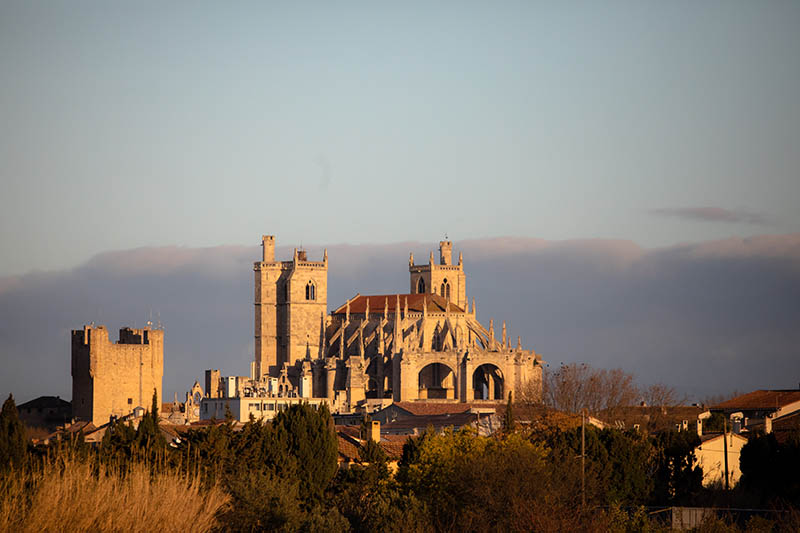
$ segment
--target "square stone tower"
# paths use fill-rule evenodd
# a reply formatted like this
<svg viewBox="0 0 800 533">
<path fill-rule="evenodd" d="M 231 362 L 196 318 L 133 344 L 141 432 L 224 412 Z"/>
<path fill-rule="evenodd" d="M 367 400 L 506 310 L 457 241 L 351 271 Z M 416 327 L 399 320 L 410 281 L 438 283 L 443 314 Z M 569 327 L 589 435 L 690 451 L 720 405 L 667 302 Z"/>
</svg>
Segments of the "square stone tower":
<svg viewBox="0 0 800 533">
<path fill-rule="evenodd" d="M 265 234 L 262 238 L 262 261 L 254 263 L 255 287 L 255 378 L 267 375 L 277 377 L 284 364 L 292 364 L 307 357 L 314 359 L 321 357 L 324 345 L 325 319 L 327 312 L 327 277 L 328 261 L 326 249 L 320 262 L 308 261 L 306 251 L 295 249 L 291 261 L 275 261 L 275 236 Z"/>
<path fill-rule="evenodd" d="M 121 328 L 118 343 L 111 343 L 106 326 L 96 326 L 86 326 L 82 329 L 72 331 L 72 366 L 73 389 L 72 407 L 74 418 L 91 421 L 96 427 L 109 422 L 110 416 L 124 416 L 131 413 L 137 406 L 150 410 L 154 388 L 157 395 L 157 404 L 160 408 L 162 396 L 164 330 L 147 328 L 141 329 Z"/>
<path fill-rule="evenodd" d="M 411 294 L 427 293 L 436 294 L 445 298 L 457 305 L 463 310 L 467 311 L 466 278 L 463 267 L 463 259 L 460 253 L 457 266 L 452 264 L 452 241 L 445 240 L 439 242 L 440 258 L 439 264 L 435 264 L 433 252 L 430 253 L 429 265 L 414 265 L 413 255 L 409 259 L 410 289 Z"/>
</svg>

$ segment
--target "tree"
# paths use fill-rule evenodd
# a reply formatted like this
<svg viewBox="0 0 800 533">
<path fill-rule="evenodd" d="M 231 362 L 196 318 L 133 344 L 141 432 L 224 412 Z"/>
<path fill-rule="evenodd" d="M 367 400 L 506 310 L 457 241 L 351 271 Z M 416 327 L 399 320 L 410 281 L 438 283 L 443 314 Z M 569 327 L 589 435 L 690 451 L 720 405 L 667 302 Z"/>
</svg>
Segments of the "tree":
<svg viewBox="0 0 800 533">
<path fill-rule="evenodd" d="M 634 405 L 639 397 L 639 392 L 633 380 L 633 375 L 620 369 L 597 369 L 585 364 L 562 364 L 558 370 L 547 374 L 544 384 L 544 400 L 550 407 L 571 413 L 579 414 L 583 408 L 595 415 L 602 411 L 613 416 L 613 412 L 620 407 Z"/>
<path fill-rule="evenodd" d="M 653 439 L 654 453 L 654 502 L 661 505 L 690 502 L 702 489 L 702 469 L 695 465 L 694 449 L 700 444 L 700 439 L 695 432 L 683 431 L 667 431 L 659 434 Z"/>
<path fill-rule="evenodd" d="M 136 434 L 136 442 L 139 447 L 144 450 L 149 451 L 163 448 L 167 444 L 159 429 L 158 422 L 158 398 L 156 389 L 154 388 L 150 412 L 146 412 L 139 424 Z"/>
<path fill-rule="evenodd" d="M 27 446 L 27 442 L 25 434 L 25 426 L 19 418 L 17 409 L 11 393 L 8 398 L 4 403 L 0 412 L 0 469 L 4 470 L 9 468 L 20 467 L 26 459 Z"/>
<path fill-rule="evenodd" d="M 779 441 L 774 433 L 756 433 L 749 437 L 748 441 L 741 450 L 740 461 L 742 475 L 741 480 L 742 488 L 754 499 L 753 504 L 764 505 L 789 504 L 795 506 L 800 505 L 800 482 L 797 478 L 797 473 L 800 469 L 800 434 L 795 433 Z"/>
<path fill-rule="evenodd" d="M 336 473 L 338 446 L 330 413 L 325 403 L 316 410 L 306 403 L 291 405 L 288 410 L 280 412 L 273 422 L 277 438 L 285 443 L 288 454 L 295 457 L 301 493 L 309 495 L 312 499 L 319 498 L 327 487 Z"/>
<path fill-rule="evenodd" d="M 513 410 L 512 409 L 512 392 L 509 392 L 507 405 L 503 420 L 503 432 L 508 433 L 512 432 L 515 426 Z"/>
<path fill-rule="evenodd" d="M 650 386 L 642 392 L 642 399 L 647 405 L 657 407 L 672 407 L 680 404 L 684 402 L 686 398 L 679 398 L 677 391 L 673 388 L 662 383 L 658 383 Z"/>
</svg>

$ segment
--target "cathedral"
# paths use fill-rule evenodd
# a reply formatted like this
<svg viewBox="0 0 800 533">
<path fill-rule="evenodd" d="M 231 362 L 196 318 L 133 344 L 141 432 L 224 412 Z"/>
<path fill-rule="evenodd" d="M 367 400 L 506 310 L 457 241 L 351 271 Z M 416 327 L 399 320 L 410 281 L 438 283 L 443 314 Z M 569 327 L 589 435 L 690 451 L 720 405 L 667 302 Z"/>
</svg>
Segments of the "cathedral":
<svg viewBox="0 0 800 533">
<path fill-rule="evenodd" d="M 295 249 L 291 260 L 275 261 L 275 236 L 262 236 L 262 260 L 254 263 L 255 287 L 255 355 L 249 379 L 242 382 L 232 394 L 245 397 L 298 398 L 327 401 L 334 411 L 351 412 L 367 404 L 422 400 L 461 402 L 504 401 L 516 391 L 541 395 L 542 360 L 533 350 L 523 350 L 519 337 L 514 343 L 507 335 L 504 321 L 498 336 L 492 320 L 486 328 L 476 319 L 476 302 L 468 303 L 463 259 L 460 253 L 454 265 L 451 241 L 440 241 L 438 263 L 431 252 L 428 264 L 415 264 L 412 254 L 409 259 L 409 294 L 355 295 L 328 314 L 327 289 L 328 258 L 326 249 L 320 261 L 310 261 L 305 251 Z"/>
</svg>

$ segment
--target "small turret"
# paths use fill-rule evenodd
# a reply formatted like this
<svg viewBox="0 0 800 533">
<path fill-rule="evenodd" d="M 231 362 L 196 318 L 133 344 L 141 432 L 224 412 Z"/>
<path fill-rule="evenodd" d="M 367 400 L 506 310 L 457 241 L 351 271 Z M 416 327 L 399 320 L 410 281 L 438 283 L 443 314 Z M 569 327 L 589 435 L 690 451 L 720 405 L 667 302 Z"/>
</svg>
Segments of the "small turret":
<svg viewBox="0 0 800 533">
<path fill-rule="evenodd" d="M 414 265 L 414 259 L 413 252 L 411 252 L 409 258 L 409 267 L 413 267 Z"/>
<path fill-rule="evenodd" d="M 439 245 L 440 255 L 440 265 L 452 265 L 452 242 L 447 240 L 443 241 L 440 241 Z"/>
<path fill-rule="evenodd" d="M 262 235 L 262 262 L 274 262 L 275 258 L 275 237 L 272 235 Z"/>
</svg>

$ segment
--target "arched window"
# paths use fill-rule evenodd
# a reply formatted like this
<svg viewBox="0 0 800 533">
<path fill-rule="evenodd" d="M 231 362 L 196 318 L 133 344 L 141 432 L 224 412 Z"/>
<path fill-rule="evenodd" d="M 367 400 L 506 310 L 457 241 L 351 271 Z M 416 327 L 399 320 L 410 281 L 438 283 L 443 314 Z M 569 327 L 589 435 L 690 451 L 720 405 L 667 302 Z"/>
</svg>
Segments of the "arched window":
<svg viewBox="0 0 800 533">
<path fill-rule="evenodd" d="M 312 281 L 309 281 L 306 286 L 306 300 L 314 300 L 316 299 L 315 286 Z"/>
<path fill-rule="evenodd" d="M 441 296 L 442 296 L 449 300 L 450 298 L 450 285 L 446 278 L 445 280 L 444 278 L 442 285 L 441 286 Z"/>
<path fill-rule="evenodd" d="M 417 293 L 421 293 L 419 294 L 425 293 L 426 288 L 425 287 L 425 283 L 423 278 L 419 278 L 417 286 Z"/>
</svg>

